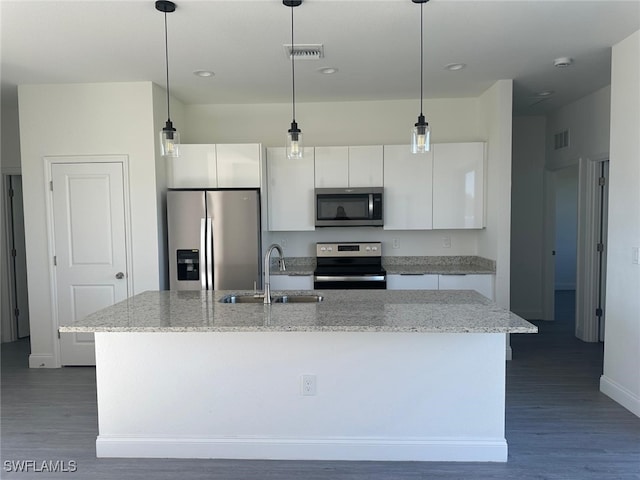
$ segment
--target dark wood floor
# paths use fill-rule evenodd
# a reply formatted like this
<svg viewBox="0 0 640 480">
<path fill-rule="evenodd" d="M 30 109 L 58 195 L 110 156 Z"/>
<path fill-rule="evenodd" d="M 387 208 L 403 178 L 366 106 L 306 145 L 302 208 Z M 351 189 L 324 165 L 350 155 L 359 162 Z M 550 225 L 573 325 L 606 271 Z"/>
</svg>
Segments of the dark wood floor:
<svg viewBox="0 0 640 480">
<path fill-rule="evenodd" d="M 27 369 L 28 341 L 2 344 L 1 439 L 2 478 L 75 479 L 228 479 L 241 480 L 300 479 L 311 480 L 346 479 L 350 480 L 485 479 L 565 480 L 582 479 L 640 480 L 640 419 L 598 391 L 599 377 L 602 371 L 602 344 L 585 344 L 573 336 L 573 292 L 560 292 L 557 298 L 557 322 L 535 322 L 540 328 L 539 335 L 512 335 L 513 359 L 507 366 L 506 438 L 509 444 L 509 461 L 504 463 L 334 462 L 273 461 L 96 459 L 95 452 L 97 420 L 94 368 L 71 368 L 44 370 Z M 77 462 L 77 473 L 7 473 L 5 462 L 20 460 Z"/>
</svg>

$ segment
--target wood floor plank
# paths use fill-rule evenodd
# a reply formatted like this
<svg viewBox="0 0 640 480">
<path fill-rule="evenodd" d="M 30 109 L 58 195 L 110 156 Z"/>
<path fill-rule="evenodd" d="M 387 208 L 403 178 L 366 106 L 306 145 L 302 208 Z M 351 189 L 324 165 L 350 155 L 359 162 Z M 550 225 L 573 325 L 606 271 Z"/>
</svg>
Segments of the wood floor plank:
<svg viewBox="0 0 640 480">
<path fill-rule="evenodd" d="M 536 322 L 541 332 L 537 335 L 511 335 L 514 358 L 507 366 L 506 436 L 509 444 L 509 461 L 505 463 L 265 461 L 142 459 L 96 459 L 95 442 L 97 434 L 97 413 L 94 369 L 77 367 L 49 370 L 28 369 L 28 340 L 1 345 L 1 425 L 0 435 L 2 468 L 6 461 L 33 460 L 38 461 L 76 461 L 78 470 L 74 473 L 12 473 L 3 468 L 0 472 L 1 479 L 53 479 L 70 478 L 86 480 L 192 480 L 208 479 L 221 480 L 335 480 L 455 480 L 640 480 L 640 419 L 598 391 L 602 368 L 603 345 L 583 343 L 573 336 L 572 293 L 561 293 L 556 297 L 557 322 Z"/>
</svg>

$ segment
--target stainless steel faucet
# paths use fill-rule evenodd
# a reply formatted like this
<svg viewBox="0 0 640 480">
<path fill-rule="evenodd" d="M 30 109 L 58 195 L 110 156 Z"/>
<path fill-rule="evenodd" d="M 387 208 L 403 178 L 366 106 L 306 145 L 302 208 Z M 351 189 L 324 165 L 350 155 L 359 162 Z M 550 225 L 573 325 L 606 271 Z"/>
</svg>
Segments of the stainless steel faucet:
<svg viewBox="0 0 640 480">
<path fill-rule="evenodd" d="M 271 256 L 273 249 L 277 250 L 280 258 L 278 262 L 280 271 L 285 271 L 286 269 L 283 251 L 281 246 L 278 244 L 272 244 L 267 248 L 264 259 L 264 304 L 271 304 L 270 283 L 270 270 Z"/>
</svg>

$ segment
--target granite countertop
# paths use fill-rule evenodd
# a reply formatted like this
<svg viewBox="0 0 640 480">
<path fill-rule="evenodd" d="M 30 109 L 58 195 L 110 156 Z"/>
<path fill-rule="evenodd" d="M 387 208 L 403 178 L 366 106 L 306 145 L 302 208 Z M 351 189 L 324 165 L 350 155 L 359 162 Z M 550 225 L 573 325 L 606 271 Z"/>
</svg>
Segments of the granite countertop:
<svg viewBox="0 0 640 480">
<path fill-rule="evenodd" d="M 244 294 L 253 295 L 253 291 L 147 291 L 90 315 L 76 323 L 59 326 L 59 332 L 282 332 L 286 331 L 385 332 L 470 333 L 536 333 L 538 328 L 473 291 L 387 290 L 329 290 L 325 291 L 283 292 L 274 290 L 271 295 L 288 294 L 319 294 L 325 296 L 321 303 L 257 304 L 227 304 L 218 302 L 223 296 L 231 294 Z"/>
<path fill-rule="evenodd" d="M 495 274 L 496 268 L 495 261 L 477 256 L 391 256 L 382 258 L 382 264 L 388 274 L 402 274 L 409 275 L 432 274 L 458 275 L 471 274 Z M 279 271 L 277 264 L 278 258 L 272 258 L 271 275 L 314 275 L 315 257 L 285 257 L 286 271 Z"/>
</svg>

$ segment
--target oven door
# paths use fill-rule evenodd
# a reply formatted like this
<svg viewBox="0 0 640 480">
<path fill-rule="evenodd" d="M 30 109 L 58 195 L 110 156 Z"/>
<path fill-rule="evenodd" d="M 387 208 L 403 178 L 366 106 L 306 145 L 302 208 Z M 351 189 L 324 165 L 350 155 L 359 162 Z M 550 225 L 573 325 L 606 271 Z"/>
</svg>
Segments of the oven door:
<svg viewBox="0 0 640 480">
<path fill-rule="evenodd" d="M 314 275 L 314 289 L 323 289 L 327 290 L 336 289 L 386 289 L 386 275 Z"/>
</svg>

